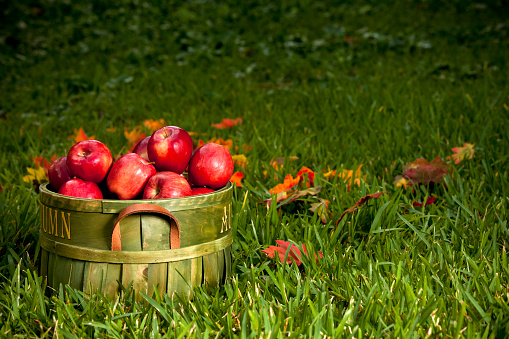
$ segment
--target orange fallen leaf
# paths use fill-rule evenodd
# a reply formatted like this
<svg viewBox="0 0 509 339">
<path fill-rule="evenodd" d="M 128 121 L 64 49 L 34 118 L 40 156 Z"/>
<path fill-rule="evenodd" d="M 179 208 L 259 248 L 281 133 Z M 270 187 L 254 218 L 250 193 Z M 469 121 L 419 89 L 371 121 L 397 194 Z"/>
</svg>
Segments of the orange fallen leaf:
<svg viewBox="0 0 509 339">
<path fill-rule="evenodd" d="M 302 262 L 302 254 L 299 248 L 289 242 L 281 240 L 276 240 L 277 246 L 270 246 L 266 249 L 262 250 L 262 252 L 267 254 L 270 258 L 275 258 L 276 254 L 279 256 L 281 262 L 283 262 L 285 258 L 287 251 L 288 253 L 286 264 L 291 264 L 293 260 L 298 267 Z M 301 245 L 302 251 L 307 257 L 308 255 L 307 250 L 305 244 Z M 318 253 L 321 259 L 324 256 L 320 250 Z M 318 256 L 315 252 L 315 259 L 318 263 Z"/>
<path fill-rule="evenodd" d="M 351 170 L 344 169 L 340 172 L 333 170 L 328 171 L 323 173 L 324 177 L 327 179 L 329 179 L 336 176 L 341 179 L 347 184 L 347 191 L 350 191 L 352 184 L 354 184 L 360 187 L 360 183 L 361 179 L 365 181 L 367 178 L 367 174 L 362 175 L 361 168 L 364 166 L 361 163 L 355 171 Z"/>
<path fill-rule="evenodd" d="M 403 175 L 399 175 L 395 177 L 394 184 L 397 188 L 403 186 L 405 189 L 413 184 L 411 182 L 407 177 L 406 179 Z"/>
<path fill-rule="evenodd" d="M 149 129 L 151 133 L 152 133 L 163 127 L 167 126 L 167 125 L 164 119 L 155 120 L 151 119 L 148 119 L 143 121 L 144 126 Z"/>
<path fill-rule="evenodd" d="M 210 125 L 213 127 L 220 129 L 231 128 L 242 123 L 242 118 L 231 119 L 225 118 L 224 118 L 222 122 Z"/>
<path fill-rule="evenodd" d="M 144 132 L 143 131 L 141 125 L 136 125 L 133 130 L 130 131 L 128 127 L 125 127 L 124 131 L 124 135 L 127 139 L 129 148 L 129 152 L 133 152 L 132 151 L 137 144 L 146 137 L 146 133 Z"/>
<path fill-rule="evenodd" d="M 295 186 L 300 182 L 300 175 L 295 178 L 290 174 L 288 174 L 285 178 L 283 183 L 277 185 L 268 191 L 272 194 L 277 194 L 289 190 Z"/>
<path fill-rule="evenodd" d="M 215 137 L 209 140 L 210 141 L 205 142 L 199 138 L 198 145 L 197 149 L 207 143 L 215 143 L 224 146 L 230 150 L 230 152 L 233 148 L 233 141 L 230 139 L 225 140 L 221 138 L 217 138 Z"/>
<path fill-rule="evenodd" d="M 93 140 L 95 139 L 95 135 L 89 137 L 84 131 L 82 127 L 80 127 L 79 130 L 75 129 L 73 129 L 74 133 L 74 135 L 70 136 L 69 139 L 74 139 L 74 143 L 77 143 L 86 140 Z"/>
<path fill-rule="evenodd" d="M 475 150 L 474 149 L 474 145 L 476 144 L 465 143 L 464 142 L 463 147 L 455 147 L 451 150 L 455 153 L 451 156 L 447 157 L 447 160 L 451 160 L 451 158 L 456 165 L 466 159 L 472 159 L 474 155 Z"/>
<path fill-rule="evenodd" d="M 303 166 L 299 171 L 297 175 L 297 176 L 301 178 L 301 181 L 305 181 L 306 185 L 308 188 L 314 186 L 314 180 L 315 174 L 312 170 L 305 166 Z"/>
<path fill-rule="evenodd" d="M 290 156 L 286 157 L 281 157 L 271 160 L 270 163 L 271 166 L 278 171 L 283 167 L 285 160 L 286 160 L 289 162 L 291 162 L 299 159 L 299 157 L 295 156 Z"/>
<path fill-rule="evenodd" d="M 307 189 L 301 190 L 282 191 L 275 196 L 258 203 L 266 203 L 267 207 L 270 207 L 273 202 L 277 203 L 279 207 L 283 205 L 289 204 L 298 199 L 307 195 L 317 195 L 321 190 L 322 186 L 312 187 Z"/>
<path fill-rule="evenodd" d="M 236 185 L 238 187 L 243 187 L 241 181 L 244 177 L 244 173 L 242 172 L 235 172 L 230 179 L 230 181 Z"/>
<path fill-rule="evenodd" d="M 383 192 L 378 192 L 373 194 L 367 195 L 361 198 L 352 206 L 343 212 L 339 218 L 336 222 L 336 226 L 337 226 L 344 216 L 348 213 L 353 213 L 359 209 L 361 207 L 368 201 L 373 198 L 377 198 L 381 196 L 383 194 L 388 193 L 388 191 L 381 191 Z"/>
</svg>

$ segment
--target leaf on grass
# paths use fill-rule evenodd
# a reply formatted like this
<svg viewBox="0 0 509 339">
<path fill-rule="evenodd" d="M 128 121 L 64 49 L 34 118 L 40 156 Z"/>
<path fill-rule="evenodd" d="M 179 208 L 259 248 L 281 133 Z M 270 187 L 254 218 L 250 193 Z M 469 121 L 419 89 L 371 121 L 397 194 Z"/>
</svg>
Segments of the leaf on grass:
<svg viewBox="0 0 509 339">
<path fill-rule="evenodd" d="M 234 163 L 234 166 L 239 166 L 245 168 L 246 168 L 247 163 L 247 159 L 245 155 L 243 154 L 232 155 L 232 159 Z"/>
<path fill-rule="evenodd" d="M 270 246 L 266 249 L 262 250 L 262 252 L 267 254 L 270 258 L 275 258 L 276 254 L 279 256 L 281 262 L 284 262 L 285 257 L 289 247 L 290 249 L 287 258 L 286 263 L 290 265 L 293 261 L 298 266 L 300 266 L 302 262 L 302 255 L 300 249 L 296 246 L 286 241 L 280 240 L 276 240 L 277 246 Z M 301 244 L 302 250 L 307 257 L 308 255 L 307 250 L 305 244 Z M 324 256 L 320 250 L 318 253 L 321 259 Z M 318 256 L 315 252 L 315 259 L 318 263 Z"/>
<path fill-rule="evenodd" d="M 77 130 L 78 129 L 73 129 L 74 133 L 74 135 L 69 136 L 69 139 L 73 139 L 75 144 L 76 143 L 86 140 L 94 140 L 95 138 L 95 136 L 94 135 L 89 137 L 84 131 L 82 127 L 81 127 Z"/>
<path fill-rule="evenodd" d="M 124 135 L 127 140 L 129 149 L 129 152 L 132 152 L 135 146 L 142 140 L 146 137 L 146 133 L 144 132 L 143 131 L 142 126 L 138 125 L 134 127 L 134 129 L 130 131 L 128 127 L 125 127 L 124 131 Z"/>
<path fill-rule="evenodd" d="M 203 140 L 199 139 L 198 144 L 198 148 L 206 144 L 207 143 L 213 143 L 218 144 L 224 146 L 230 150 L 230 152 L 233 148 L 233 143 L 232 139 L 229 139 L 225 140 L 221 138 L 215 138 L 215 137 L 205 142 Z"/>
<path fill-rule="evenodd" d="M 475 150 L 474 149 L 474 145 L 476 144 L 465 143 L 464 142 L 463 147 L 455 147 L 451 150 L 455 153 L 451 156 L 447 157 L 447 160 L 451 160 L 451 158 L 456 165 L 462 162 L 463 160 L 468 159 L 472 159 L 474 155 Z"/>
<path fill-rule="evenodd" d="M 354 170 L 350 170 L 344 169 L 341 171 L 332 170 L 322 173 L 326 179 L 329 179 L 336 176 L 341 179 L 347 184 L 347 191 L 350 191 L 352 184 L 354 184 L 360 187 L 360 183 L 361 179 L 365 181 L 367 178 L 367 174 L 363 175 L 361 169 L 364 166 L 361 163 L 354 173 Z"/>
<path fill-rule="evenodd" d="M 225 118 L 224 118 L 222 122 L 214 124 L 211 125 L 211 126 L 216 128 L 221 129 L 231 128 L 242 123 L 242 118 L 231 119 Z"/>
<path fill-rule="evenodd" d="M 437 199 L 436 197 L 429 197 L 426 199 L 426 203 L 425 201 L 424 206 L 426 206 L 434 203 Z M 412 205 L 414 207 L 422 207 L 423 205 L 423 203 L 417 202 L 413 202 Z"/>
<path fill-rule="evenodd" d="M 289 162 L 291 162 L 299 159 L 299 157 L 295 156 L 290 156 L 288 157 L 281 157 L 271 160 L 270 163 L 271 166 L 278 171 L 283 167 L 286 158 Z"/>
<path fill-rule="evenodd" d="M 244 173 L 242 172 L 235 172 L 230 179 L 230 181 L 236 185 L 238 187 L 243 187 L 243 185 L 241 183 L 241 181 L 244 177 Z"/>
<path fill-rule="evenodd" d="M 43 167 L 46 174 L 46 177 L 51 163 L 55 161 L 57 157 L 57 154 L 53 154 L 50 159 L 48 162 L 48 160 L 44 158 L 39 156 L 33 157 L 32 158 L 36 167 L 36 168 Z"/>
<path fill-rule="evenodd" d="M 314 180 L 315 174 L 312 170 L 305 166 L 303 166 L 299 171 L 297 175 L 299 178 L 300 176 L 301 181 L 305 182 L 307 188 L 315 186 L 314 185 Z"/>
<path fill-rule="evenodd" d="M 24 176 L 23 177 L 23 181 L 30 183 L 35 182 L 33 181 L 41 182 L 45 180 L 47 175 L 46 171 L 45 171 L 44 167 L 32 168 L 26 167 L 28 174 Z"/>
<path fill-rule="evenodd" d="M 144 120 L 143 125 L 151 131 L 151 133 L 152 133 L 163 127 L 167 126 L 167 125 L 164 119 L 155 120 L 151 119 L 146 119 L 148 120 Z"/>
<path fill-rule="evenodd" d="M 330 219 L 331 213 L 328 208 L 330 201 L 329 201 L 325 199 L 319 198 L 319 202 L 315 203 L 311 203 L 311 207 L 308 209 L 319 216 L 322 223 L 326 224 Z"/>
<path fill-rule="evenodd" d="M 444 175 L 449 173 L 449 165 L 445 162 L 439 157 L 437 157 L 430 162 L 424 158 L 420 158 L 410 163 L 406 164 L 403 168 L 404 173 L 404 177 L 410 180 L 412 185 L 418 184 L 427 185 L 434 183 L 442 183 Z"/>
<path fill-rule="evenodd" d="M 403 175 L 399 175 L 395 177 L 394 184 L 397 188 L 402 186 L 406 189 L 407 187 L 411 186 L 412 183 L 411 182 L 407 177 L 406 179 Z"/>
<path fill-rule="evenodd" d="M 383 192 L 378 192 L 373 194 L 367 195 L 361 198 L 351 207 L 344 211 L 336 222 L 336 226 L 337 226 L 344 216 L 348 213 L 353 213 L 356 211 L 371 199 L 380 197 L 383 194 L 388 193 L 388 191 L 381 191 Z"/>
<path fill-rule="evenodd" d="M 284 205 L 289 204 L 298 199 L 307 195 L 317 195 L 321 190 L 322 186 L 318 186 L 302 190 L 282 191 L 275 196 L 275 200 L 274 198 L 267 199 L 259 203 L 266 203 L 269 208 L 274 201 L 280 206 Z"/>
<path fill-rule="evenodd" d="M 290 174 L 288 174 L 285 178 L 283 183 L 277 185 L 268 191 L 272 194 L 277 194 L 289 190 L 295 186 L 300 182 L 300 175 L 295 178 Z"/>
</svg>

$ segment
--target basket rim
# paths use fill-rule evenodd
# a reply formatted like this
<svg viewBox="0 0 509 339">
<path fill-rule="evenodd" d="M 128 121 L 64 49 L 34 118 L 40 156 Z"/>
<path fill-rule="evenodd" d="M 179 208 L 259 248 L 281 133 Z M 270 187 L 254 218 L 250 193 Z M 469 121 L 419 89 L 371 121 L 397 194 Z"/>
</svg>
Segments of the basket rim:
<svg viewBox="0 0 509 339">
<path fill-rule="evenodd" d="M 49 183 L 47 182 L 40 185 L 40 200 L 42 204 L 71 211 L 84 212 L 118 213 L 126 207 L 135 204 L 155 204 L 163 207 L 169 210 L 170 212 L 184 210 L 200 208 L 212 206 L 226 202 L 231 202 L 233 195 L 233 184 L 229 181 L 226 186 L 214 192 L 191 196 L 167 199 L 138 199 L 128 200 L 106 199 L 96 199 L 78 198 L 60 194 L 49 189 Z"/>
</svg>

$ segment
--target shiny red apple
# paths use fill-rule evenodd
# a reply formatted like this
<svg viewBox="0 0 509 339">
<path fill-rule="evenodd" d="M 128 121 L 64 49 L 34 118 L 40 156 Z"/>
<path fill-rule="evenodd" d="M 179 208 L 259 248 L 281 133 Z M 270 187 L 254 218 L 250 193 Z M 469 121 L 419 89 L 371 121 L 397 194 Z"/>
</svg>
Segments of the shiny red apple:
<svg viewBox="0 0 509 339">
<path fill-rule="evenodd" d="M 89 181 L 85 181 L 79 178 L 75 178 L 67 181 L 62 185 L 58 191 L 59 194 L 81 198 L 98 199 L 102 199 L 103 197 L 102 193 L 97 184 L 93 182 Z"/>
<path fill-rule="evenodd" d="M 232 157 L 228 149 L 224 146 L 213 143 L 207 143 L 196 150 L 189 162 L 188 169 L 188 178 L 195 186 L 205 186 L 214 189 L 218 189 L 224 187 L 229 181 L 233 173 L 234 167 Z"/>
<path fill-rule="evenodd" d="M 67 181 L 71 179 L 71 177 L 68 172 L 66 162 L 67 156 L 63 156 L 53 161 L 48 169 L 48 178 L 51 185 L 57 192 L 61 186 Z"/>
<path fill-rule="evenodd" d="M 149 160 L 154 163 L 157 171 L 170 171 L 179 174 L 184 172 L 192 155 L 193 147 L 192 140 L 189 134 L 182 128 L 175 126 L 166 126 L 153 133 L 147 145 L 147 149 Z"/>
<path fill-rule="evenodd" d="M 170 171 L 161 171 L 163 172 L 158 172 L 149 179 L 145 187 L 143 195 L 143 199 L 162 199 L 183 197 L 191 195 L 191 188 L 185 177 Z"/>
<path fill-rule="evenodd" d="M 198 195 L 210 193 L 215 192 L 215 190 L 210 188 L 204 187 L 193 187 L 192 190 L 191 195 Z"/>
<path fill-rule="evenodd" d="M 106 180 L 109 191 L 117 194 L 118 198 L 122 200 L 129 200 L 141 196 L 148 181 L 156 172 L 155 167 L 139 155 L 135 153 L 127 153 L 118 159 L 112 166 Z"/>
<path fill-rule="evenodd" d="M 96 140 L 84 140 L 71 147 L 67 155 L 66 163 L 71 175 L 86 181 L 91 181 L 97 183 L 99 183 L 104 180 L 112 164 L 113 160 L 111 153 L 107 146 L 101 142 Z"/>
<path fill-rule="evenodd" d="M 147 149 L 148 143 L 151 137 L 149 136 L 138 142 L 138 144 L 134 147 L 133 152 L 139 155 L 146 160 L 149 161 L 149 159 Z"/>
</svg>

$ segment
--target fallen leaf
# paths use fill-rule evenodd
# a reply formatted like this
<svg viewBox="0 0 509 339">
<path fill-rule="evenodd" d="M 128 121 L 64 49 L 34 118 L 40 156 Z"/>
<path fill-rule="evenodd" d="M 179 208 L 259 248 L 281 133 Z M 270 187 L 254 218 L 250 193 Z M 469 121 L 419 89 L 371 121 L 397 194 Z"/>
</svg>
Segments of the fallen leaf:
<svg viewBox="0 0 509 339">
<path fill-rule="evenodd" d="M 130 131 L 128 127 L 125 127 L 124 131 L 124 135 L 126 138 L 128 143 L 129 151 L 129 152 L 133 152 L 132 151 L 137 144 L 146 137 L 146 133 L 144 132 L 143 131 L 141 126 L 137 125 L 134 129 Z"/>
<path fill-rule="evenodd" d="M 290 156 L 288 157 L 281 157 L 274 159 L 270 161 L 270 165 L 277 171 L 281 169 L 283 166 L 286 158 L 289 162 L 291 162 L 299 159 L 299 157 L 295 156 Z"/>
<path fill-rule="evenodd" d="M 197 149 L 207 143 L 215 143 L 224 146 L 230 150 L 230 152 L 233 148 L 233 141 L 230 139 L 225 140 L 221 138 L 215 138 L 215 137 L 209 140 L 210 141 L 205 142 L 199 138 L 198 145 Z"/>
<path fill-rule="evenodd" d="M 242 119 L 240 118 L 232 119 L 224 118 L 222 122 L 210 125 L 213 127 L 220 129 L 231 128 L 242 123 Z"/>
<path fill-rule="evenodd" d="M 315 203 L 311 203 L 311 207 L 308 209 L 319 216 L 322 223 L 326 224 L 330 219 L 331 213 L 328 208 L 328 206 L 330 202 L 329 201 L 325 199 L 319 198 L 319 202 Z"/>
<path fill-rule="evenodd" d="M 237 154 L 239 155 L 234 155 L 233 154 L 232 159 L 234 163 L 234 166 L 239 166 L 245 168 L 247 164 L 247 159 L 245 155 L 243 154 Z"/>
<path fill-rule="evenodd" d="M 449 165 L 445 162 L 439 157 L 437 157 L 430 162 L 424 158 L 420 158 L 410 163 L 406 164 L 403 168 L 404 176 L 411 181 L 412 186 L 416 184 L 428 185 L 432 183 L 443 183 L 443 176 L 449 173 Z"/>
<path fill-rule="evenodd" d="M 304 196 L 309 195 L 317 195 L 321 190 L 322 186 L 317 186 L 302 190 L 282 191 L 275 196 L 275 198 L 270 198 L 259 203 L 266 203 L 269 208 L 274 200 L 280 206 L 292 203 L 294 201 Z"/>
<path fill-rule="evenodd" d="M 88 140 L 94 140 L 95 138 L 95 136 L 94 135 L 89 137 L 87 135 L 84 131 L 82 127 L 80 127 L 79 130 L 75 129 L 73 129 L 74 133 L 74 135 L 70 136 L 69 139 L 74 139 L 74 143 L 77 143 L 81 141 Z"/>
<path fill-rule="evenodd" d="M 412 184 L 410 180 L 402 175 L 399 175 L 395 177 L 394 184 L 397 188 L 403 186 L 405 189 Z"/>
<path fill-rule="evenodd" d="M 285 258 L 288 249 L 290 247 L 286 262 L 287 264 L 291 264 L 293 260 L 297 266 L 300 266 L 302 262 L 302 255 L 300 249 L 296 246 L 286 241 L 280 240 L 276 240 L 277 246 L 270 246 L 266 249 L 262 250 L 262 252 L 267 254 L 270 258 L 275 258 L 276 252 L 279 257 L 281 262 L 283 262 Z M 307 250 L 305 244 L 301 245 L 302 250 L 307 257 L 308 255 Z M 320 250 L 318 253 L 321 259 L 324 256 Z M 318 263 L 318 256 L 315 252 L 315 259 Z"/>
<path fill-rule="evenodd" d="M 361 169 L 364 166 L 361 163 L 358 168 L 354 171 L 345 169 L 339 172 L 335 170 L 330 170 L 323 173 L 324 177 L 327 179 L 336 176 L 344 181 L 343 182 L 347 184 L 347 191 L 350 191 L 352 184 L 355 184 L 360 187 L 360 183 L 361 179 L 365 181 L 368 178 L 366 173 L 363 177 Z"/>
<path fill-rule="evenodd" d="M 39 169 L 41 166 L 44 170 L 46 178 L 47 177 L 49 168 L 51 165 L 51 163 L 55 161 L 58 155 L 57 154 L 53 154 L 50 159 L 48 162 L 48 160 L 44 158 L 39 156 L 33 157 L 32 158 L 37 169 Z"/>
<path fill-rule="evenodd" d="M 314 186 L 314 180 L 315 174 L 312 170 L 305 166 L 303 166 L 299 171 L 297 175 L 297 176 L 301 178 L 301 181 L 305 182 L 308 188 Z"/>
<path fill-rule="evenodd" d="M 242 172 L 235 172 L 230 179 L 230 181 L 236 185 L 238 187 L 243 187 L 243 185 L 241 183 L 241 181 L 244 177 L 244 173 Z"/>
<path fill-rule="evenodd" d="M 434 203 L 437 199 L 436 197 L 429 197 L 426 199 L 426 203 L 425 201 L 424 206 L 426 206 Z M 414 207 L 422 207 L 423 205 L 423 203 L 417 202 L 413 202 L 412 205 Z"/>
<path fill-rule="evenodd" d="M 23 181 L 30 183 L 34 182 L 34 180 L 40 182 L 44 181 L 46 178 L 47 174 L 44 168 L 45 167 L 32 168 L 26 167 L 28 174 L 24 176 L 23 177 Z"/>
<path fill-rule="evenodd" d="M 359 209 L 361 207 L 368 201 L 371 199 L 380 197 L 383 194 L 388 193 L 388 191 L 381 191 L 383 192 L 378 192 L 373 194 L 367 195 L 361 198 L 352 206 L 343 212 L 339 218 L 336 222 L 336 226 L 337 226 L 344 216 L 348 213 L 353 213 Z"/>
<path fill-rule="evenodd" d="M 268 191 L 272 194 L 277 194 L 289 190 L 295 186 L 300 182 L 300 175 L 295 178 L 290 174 L 288 174 L 285 178 L 283 183 L 277 185 Z"/>
<path fill-rule="evenodd" d="M 151 119 L 146 119 L 148 120 L 144 120 L 143 125 L 151 131 L 151 133 L 152 133 L 163 127 L 167 126 L 167 125 L 164 119 L 155 120 Z"/>
<path fill-rule="evenodd" d="M 452 150 L 454 154 L 451 156 L 447 157 L 447 160 L 451 160 L 451 158 L 456 165 L 466 159 L 472 159 L 474 155 L 475 150 L 474 149 L 474 145 L 476 144 L 465 143 L 464 142 L 463 147 L 456 147 L 452 148 Z"/>
</svg>

